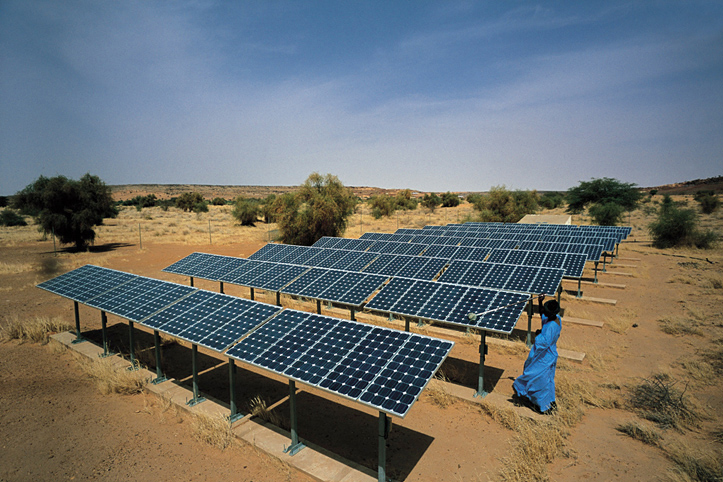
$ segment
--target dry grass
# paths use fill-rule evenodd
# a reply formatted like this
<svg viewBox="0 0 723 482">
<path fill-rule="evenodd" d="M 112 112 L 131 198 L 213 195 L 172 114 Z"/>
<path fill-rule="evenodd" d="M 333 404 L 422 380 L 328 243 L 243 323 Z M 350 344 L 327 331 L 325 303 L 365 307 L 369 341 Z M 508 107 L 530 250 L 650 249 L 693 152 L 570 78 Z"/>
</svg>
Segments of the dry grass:
<svg viewBox="0 0 723 482">
<path fill-rule="evenodd" d="M 220 415 L 213 416 L 200 413 L 194 413 L 192 421 L 192 433 L 194 438 L 219 449 L 223 450 L 232 445 L 235 441 L 235 437 L 228 419 Z"/>
<path fill-rule="evenodd" d="M 95 381 L 98 389 L 104 395 L 114 393 L 127 395 L 141 393 L 149 381 L 142 372 L 135 370 L 129 370 L 125 367 L 116 365 L 113 358 L 105 358 L 97 360 L 89 360 L 81 357 L 80 362 L 80 367 L 87 375 Z"/>
<path fill-rule="evenodd" d="M 7 274 L 15 274 L 27 272 L 34 270 L 34 266 L 30 263 L 10 263 L 0 262 L 0 275 Z"/>
<path fill-rule="evenodd" d="M 686 395 L 687 383 L 682 390 L 677 387 L 678 383 L 668 375 L 660 373 L 645 379 L 638 385 L 632 387 L 627 401 L 629 408 L 635 411 L 642 417 L 657 424 L 663 428 L 674 428 L 680 431 L 684 428 L 698 427 L 699 421 L 703 418 L 703 414 L 690 397 Z"/>
<path fill-rule="evenodd" d="M 614 316 L 606 317 L 605 320 L 605 326 L 613 332 L 620 334 L 624 334 L 632 325 L 636 323 L 638 319 L 638 315 L 636 311 L 630 309 L 626 309 Z"/>
<path fill-rule="evenodd" d="M 281 417 L 275 412 L 269 409 L 266 400 L 259 396 L 255 396 L 249 403 L 248 413 L 276 426 L 280 426 L 282 422 Z"/>
<path fill-rule="evenodd" d="M 712 364 L 705 360 L 696 360 L 683 360 L 680 364 L 687 374 L 697 383 L 703 385 L 711 385 L 716 383 L 716 370 Z"/>
<path fill-rule="evenodd" d="M 28 320 L 22 320 L 17 317 L 13 317 L 5 322 L 0 328 L 0 341 L 19 340 L 21 343 L 25 341 L 43 344 L 47 344 L 51 334 L 70 330 L 73 327 L 68 323 L 62 320 L 56 318 L 38 317 L 32 318 Z"/>
<path fill-rule="evenodd" d="M 701 287 L 706 289 L 710 289 L 719 290 L 723 289 L 723 276 L 717 274 L 713 274 L 705 277 L 701 283 Z"/>
<path fill-rule="evenodd" d="M 711 450 L 705 450 L 695 449 L 684 443 L 677 441 L 663 447 L 665 454 L 676 464 L 673 470 L 674 480 L 711 482 L 723 480 L 723 457 L 720 452 L 715 452 Z"/>
<path fill-rule="evenodd" d="M 507 338 L 507 343 L 503 344 L 499 344 L 491 345 L 494 351 L 503 354 L 516 356 L 521 355 L 527 356 L 530 350 L 527 346 L 525 341 L 518 339 L 511 339 Z M 479 340 L 476 341 L 479 343 Z"/>
<path fill-rule="evenodd" d="M 703 336 L 704 334 L 697 321 L 691 319 L 687 319 L 675 316 L 670 316 L 659 319 L 660 328 L 664 333 L 672 335 L 692 335 Z"/>
<path fill-rule="evenodd" d="M 661 434 L 652 427 L 641 423 L 638 421 L 634 420 L 617 426 L 616 430 L 636 440 L 638 440 L 648 445 L 657 446 L 661 439 Z"/>
<path fill-rule="evenodd" d="M 439 383 L 430 383 L 424 391 L 425 397 L 435 405 L 443 409 L 455 403 L 456 399 L 450 395 L 443 384 Z M 450 382 L 440 370 L 436 377 L 439 380 L 443 382 Z"/>
</svg>

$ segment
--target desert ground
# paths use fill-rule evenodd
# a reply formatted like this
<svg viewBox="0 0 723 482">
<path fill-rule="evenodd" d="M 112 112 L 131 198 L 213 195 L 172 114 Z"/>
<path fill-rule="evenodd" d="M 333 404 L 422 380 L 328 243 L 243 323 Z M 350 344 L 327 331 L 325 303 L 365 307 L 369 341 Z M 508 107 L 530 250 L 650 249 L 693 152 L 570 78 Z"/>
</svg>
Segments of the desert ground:
<svg viewBox="0 0 723 482">
<path fill-rule="evenodd" d="M 723 269 L 723 248 L 659 250 L 651 247 L 647 227 L 654 218 L 658 194 L 627 217 L 624 223 L 633 227 L 632 236 L 620 245 L 619 256 L 599 277 L 600 285 L 583 284 L 584 297 L 616 300 L 615 305 L 577 299 L 573 293 L 561 295 L 566 317 L 604 322 L 602 327 L 564 323 L 558 347 L 586 354 L 582 363 L 560 358 L 557 371 L 558 411 L 551 416 L 529 418 L 510 406 L 463 402 L 441 389 L 427 388 L 404 420 L 394 419 L 387 452 L 387 474 L 396 481 L 581 480 L 706 480 L 706 474 L 720 474 L 723 448 Z M 36 284 L 82 265 L 93 264 L 184 284 L 189 280 L 160 270 L 194 251 L 246 257 L 277 236 L 276 225 L 238 226 L 230 215 L 232 206 L 209 206 L 209 213 L 186 213 L 173 209 L 127 207 L 98 229 L 94 247 L 83 253 L 59 248 L 56 257 L 52 240 L 39 233 L 36 226 L 0 228 L 0 388 L 0 481 L 77 480 L 214 480 L 247 481 L 311 480 L 255 446 L 235 441 L 223 448 L 209 444 L 195 417 L 147 393 L 104 394 L 86 366 L 70 351 L 39 342 L 10 339 L 11 327 L 40 320 L 73 325 L 73 302 L 36 288 Z M 377 457 L 377 412 L 357 404 L 299 385 L 303 392 L 298 396 L 299 436 L 351 461 L 375 470 Z M 419 209 L 376 221 L 365 205 L 353 216 L 344 237 L 355 238 L 368 231 L 383 232 L 463 221 L 474 212 L 465 202 L 457 208 Z M 486 365 L 491 391 L 511 398 L 513 379 L 521 374 L 527 350 L 523 342 L 527 321 L 523 315 L 506 345 L 490 344 Z M 449 329 L 438 331 L 412 324 L 413 329 L 457 342 L 437 377 L 475 389 L 480 336 Z M 240 408 L 245 412 L 260 399 L 270 406 L 288 394 L 287 384 L 249 367 L 239 366 Z M 228 404 L 228 373 L 224 358 L 201 348 L 201 391 Z M 190 384 L 190 344 L 166 339 L 163 364 L 168 375 Z M 662 388 L 670 403 L 655 417 L 631 404 L 642 387 Z M 89 340 L 100 342 L 100 313 L 80 305 L 81 328 Z M 127 321 L 109 315 L 112 349 L 127 354 Z M 722 233 L 723 212 L 700 216 L 701 227 Z M 289 428 L 288 404 L 280 403 L 269 415 L 281 429 Z M 136 351 L 152 355 L 153 336 L 139 326 Z M 316 304 L 282 298 L 282 305 L 315 312 Z M 249 298 L 249 289 L 227 285 L 227 294 Z M 361 313 L 359 321 L 389 325 L 389 320 Z M 217 284 L 197 279 L 195 286 L 217 292 Z M 697 207 L 691 196 L 675 196 L 675 200 Z M 325 314 L 348 318 L 346 310 L 324 310 Z M 590 224 L 587 216 L 573 216 L 574 224 Z M 152 356 L 140 357 L 142 363 L 153 366 Z M 575 290 L 577 282 L 564 282 L 564 288 Z"/>
</svg>

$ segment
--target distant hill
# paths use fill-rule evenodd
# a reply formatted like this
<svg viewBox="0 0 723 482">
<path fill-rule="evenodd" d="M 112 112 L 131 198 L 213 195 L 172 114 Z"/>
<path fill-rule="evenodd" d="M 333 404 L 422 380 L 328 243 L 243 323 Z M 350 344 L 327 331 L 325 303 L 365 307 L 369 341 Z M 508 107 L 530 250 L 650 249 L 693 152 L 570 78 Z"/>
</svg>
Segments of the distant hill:
<svg viewBox="0 0 723 482">
<path fill-rule="evenodd" d="M 678 183 L 653 187 L 643 188 L 646 192 L 652 189 L 658 189 L 658 194 L 681 195 L 689 194 L 691 195 L 700 190 L 711 190 L 718 194 L 723 193 L 723 176 L 711 177 L 713 178 L 699 179 Z"/>
</svg>

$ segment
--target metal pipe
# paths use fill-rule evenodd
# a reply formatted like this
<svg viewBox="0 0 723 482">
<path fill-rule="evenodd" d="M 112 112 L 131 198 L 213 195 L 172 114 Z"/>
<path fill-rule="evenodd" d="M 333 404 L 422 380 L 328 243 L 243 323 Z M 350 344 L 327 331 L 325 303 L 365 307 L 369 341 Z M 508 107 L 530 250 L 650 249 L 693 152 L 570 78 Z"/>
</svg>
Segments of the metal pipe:
<svg viewBox="0 0 723 482">
<path fill-rule="evenodd" d="M 76 332 L 76 338 L 73 343 L 77 343 L 83 341 L 81 334 L 80 324 L 79 311 L 79 305 L 77 301 L 74 301 L 74 312 Z"/>
<path fill-rule="evenodd" d="M 255 296 L 254 288 L 252 287 L 250 287 L 250 299 L 253 300 L 254 300 Z"/>
<path fill-rule="evenodd" d="M 220 293 L 223 294 L 224 294 L 224 282 L 222 281 L 220 281 Z"/>
<path fill-rule="evenodd" d="M 130 355 L 130 359 L 131 365 L 130 369 L 133 370 L 137 369 L 137 367 L 134 352 L 134 323 L 129 320 L 129 339 L 130 349 L 129 347 Z"/>
<path fill-rule="evenodd" d="M 289 387 L 290 395 L 289 399 L 290 405 L 290 414 L 291 436 L 291 445 L 285 448 L 283 452 L 293 456 L 306 446 L 298 440 L 298 426 L 296 404 L 296 389 L 294 380 L 289 380 Z"/>
<path fill-rule="evenodd" d="M 155 384 L 161 383 L 167 380 L 162 371 L 161 362 L 161 341 L 159 331 L 154 329 L 155 361 L 156 359 L 156 373 L 157 377 L 151 383 Z"/>
<path fill-rule="evenodd" d="M 386 413 L 379 411 L 378 436 L 378 482 L 387 482 L 386 475 L 386 444 L 390 430 L 390 423 L 389 418 Z"/>
<path fill-rule="evenodd" d="M 191 275 L 190 280 L 190 286 L 193 287 L 194 287 L 194 279 Z"/>
<path fill-rule="evenodd" d="M 230 415 L 229 419 L 231 423 L 232 423 L 244 417 L 244 414 L 238 413 L 236 401 L 236 380 L 235 382 L 236 368 L 235 362 L 233 359 L 229 359 L 229 378 L 230 400 Z"/>
<path fill-rule="evenodd" d="M 107 330 L 107 316 L 105 311 L 101 311 L 102 332 L 103 348 L 103 352 L 102 357 L 106 357 L 111 355 L 108 347 Z"/>
<path fill-rule="evenodd" d="M 484 385 L 485 357 L 487 353 L 486 336 L 486 331 L 482 331 L 479 351 L 480 355 L 480 359 L 478 379 L 478 389 L 474 396 L 475 397 L 484 397 L 489 393 L 484 390 Z"/>
<path fill-rule="evenodd" d="M 192 344 L 192 375 L 193 379 L 192 384 L 193 392 L 193 396 L 192 400 L 188 401 L 186 405 L 192 406 L 196 405 L 206 400 L 199 396 L 198 381 L 197 355 L 198 348 L 196 344 Z"/>
</svg>

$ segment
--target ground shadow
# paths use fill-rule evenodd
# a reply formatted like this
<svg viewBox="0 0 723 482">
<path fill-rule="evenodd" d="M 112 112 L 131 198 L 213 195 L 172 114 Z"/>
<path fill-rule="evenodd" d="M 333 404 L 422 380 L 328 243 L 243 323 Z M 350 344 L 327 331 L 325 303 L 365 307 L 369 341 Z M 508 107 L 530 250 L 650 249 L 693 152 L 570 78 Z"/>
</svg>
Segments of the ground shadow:
<svg viewBox="0 0 723 482">
<path fill-rule="evenodd" d="M 476 390 L 478 389 L 479 371 L 479 363 L 476 363 L 452 357 L 448 357 L 439 369 L 438 374 L 442 376 L 449 382 Z M 484 376 L 484 389 L 488 392 L 492 392 L 498 383 L 504 373 L 503 369 L 485 365 Z"/>
</svg>

